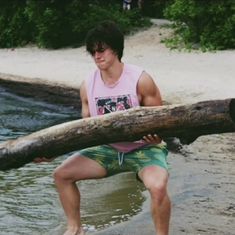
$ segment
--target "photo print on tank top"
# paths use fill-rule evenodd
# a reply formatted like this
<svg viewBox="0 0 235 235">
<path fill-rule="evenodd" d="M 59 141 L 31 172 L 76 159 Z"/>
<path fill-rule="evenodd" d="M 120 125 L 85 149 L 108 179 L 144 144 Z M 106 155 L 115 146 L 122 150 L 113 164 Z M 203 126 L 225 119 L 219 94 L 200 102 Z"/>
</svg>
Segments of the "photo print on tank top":
<svg viewBox="0 0 235 235">
<path fill-rule="evenodd" d="M 118 111 L 126 110 L 133 107 L 131 99 L 131 95 L 127 94 L 129 95 L 110 96 L 108 97 L 96 97 L 95 100 L 96 108 L 98 116 L 99 115 L 101 115 Z"/>
</svg>

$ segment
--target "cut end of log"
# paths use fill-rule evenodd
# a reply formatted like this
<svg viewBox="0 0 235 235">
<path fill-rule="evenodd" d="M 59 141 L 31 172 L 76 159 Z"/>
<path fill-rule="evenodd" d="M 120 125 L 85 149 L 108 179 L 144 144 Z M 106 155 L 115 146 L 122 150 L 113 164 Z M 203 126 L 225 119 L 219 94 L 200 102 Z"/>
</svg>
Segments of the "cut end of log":
<svg viewBox="0 0 235 235">
<path fill-rule="evenodd" d="M 229 108 L 230 112 L 230 116 L 233 122 L 235 123 L 235 99 L 231 99 L 230 106 L 229 104 L 230 107 Z"/>
</svg>

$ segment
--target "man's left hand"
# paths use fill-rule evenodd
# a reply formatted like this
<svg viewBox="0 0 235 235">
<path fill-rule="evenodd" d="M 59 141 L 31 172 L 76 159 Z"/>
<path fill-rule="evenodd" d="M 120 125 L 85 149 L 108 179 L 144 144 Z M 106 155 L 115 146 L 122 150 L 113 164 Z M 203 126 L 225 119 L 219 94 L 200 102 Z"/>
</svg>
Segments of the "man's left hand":
<svg viewBox="0 0 235 235">
<path fill-rule="evenodd" d="M 149 134 L 145 136 L 143 136 L 143 140 L 148 143 L 151 144 L 157 144 L 161 143 L 162 139 L 156 134 Z"/>
</svg>

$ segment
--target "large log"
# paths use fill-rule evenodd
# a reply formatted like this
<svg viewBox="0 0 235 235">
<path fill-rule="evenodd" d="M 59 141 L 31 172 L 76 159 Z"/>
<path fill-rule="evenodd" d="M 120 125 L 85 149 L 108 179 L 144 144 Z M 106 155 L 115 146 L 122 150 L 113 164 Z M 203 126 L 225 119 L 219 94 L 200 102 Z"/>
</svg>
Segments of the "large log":
<svg viewBox="0 0 235 235">
<path fill-rule="evenodd" d="M 30 162 L 36 157 L 43 156 L 50 158 L 57 156 L 76 150 L 91 146 L 122 141 L 130 141 L 137 140 L 149 133 L 157 133 L 161 138 L 172 137 L 176 137 L 186 144 L 193 142 L 198 137 L 202 135 L 231 132 L 235 132 L 235 99 L 226 99 L 224 100 L 219 100 L 205 101 L 192 104 L 180 105 L 170 105 L 154 107 L 140 107 L 134 108 L 124 111 L 109 114 L 102 116 L 82 119 L 61 124 L 47 128 L 17 139 L 7 141 L 0 143 L 0 170 L 5 170 L 18 167 Z"/>
</svg>

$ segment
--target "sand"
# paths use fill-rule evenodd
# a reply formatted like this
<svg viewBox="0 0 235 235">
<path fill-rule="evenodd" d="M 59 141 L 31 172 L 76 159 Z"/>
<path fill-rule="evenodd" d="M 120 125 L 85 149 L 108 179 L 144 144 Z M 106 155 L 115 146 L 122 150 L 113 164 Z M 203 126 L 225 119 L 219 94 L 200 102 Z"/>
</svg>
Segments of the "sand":
<svg viewBox="0 0 235 235">
<path fill-rule="evenodd" d="M 125 47 L 123 62 L 132 63 L 142 66 L 156 81 L 161 90 L 163 98 L 168 101 L 174 103 L 178 103 L 193 102 L 201 100 L 231 97 L 235 94 L 234 80 L 235 68 L 234 64 L 235 60 L 235 54 L 233 50 L 203 53 L 201 52 L 187 52 L 171 51 L 160 43 L 161 39 L 170 34 L 169 30 L 155 26 L 147 30 L 135 34 L 135 35 L 127 37 Z M 7 49 L 0 49 L 0 73 L 13 74 L 31 78 L 40 79 L 73 87 L 79 87 L 83 79 L 87 77 L 90 72 L 95 66 L 91 58 L 86 52 L 84 47 L 73 49 L 47 50 L 34 47 L 25 47 L 27 48 Z"/>
<path fill-rule="evenodd" d="M 235 234 L 235 147 L 234 143 L 235 133 L 229 134 L 205 136 L 198 138 L 193 144 L 186 146 L 179 153 L 170 153 L 169 160 L 171 166 L 170 175 L 169 190 L 172 200 L 171 234 L 176 235 L 186 234 L 195 235 L 203 234 L 224 235 Z M 163 29 L 156 25 L 148 29 L 137 33 L 126 38 L 125 50 L 123 60 L 125 62 L 140 65 L 153 77 L 160 89 L 164 100 L 170 103 L 190 103 L 203 100 L 228 98 L 235 97 L 235 54 L 233 50 L 203 53 L 199 51 L 186 52 L 182 51 L 171 51 L 159 42 L 171 32 L 167 29 Z M 66 86 L 79 88 L 82 81 L 95 67 L 92 60 L 83 47 L 74 49 L 46 50 L 30 46 L 25 48 L 5 49 L 0 49 L 0 73 L 18 75 L 25 77 Z M 148 195 L 142 212 L 127 222 L 111 227 L 104 231 L 96 232 L 97 235 L 115 235 L 119 234 L 126 235 L 155 235 L 149 209 L 149 200 Z"/>
</svg>

